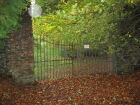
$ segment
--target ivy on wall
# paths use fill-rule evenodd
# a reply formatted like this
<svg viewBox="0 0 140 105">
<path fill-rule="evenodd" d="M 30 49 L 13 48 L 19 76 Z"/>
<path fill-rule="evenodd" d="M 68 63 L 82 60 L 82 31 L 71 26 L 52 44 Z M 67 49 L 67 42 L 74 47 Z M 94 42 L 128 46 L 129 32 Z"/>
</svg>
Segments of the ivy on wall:
<svg viewBox="0 0 140 105">
<path fill-rule="evenodd" d="M 0 7 L 0 38 L 5 38 L 9 36 L 8 34 L 13 31 L 17 29 L 19 26 L 20 28 L 20 26 L 19 22 L 21 18 L 20 15 L 22 14 L 23 10 L 27 9 L 26 8 L 26 5 L 25 0 L 3 0 L 3 2 L 1 2 Z"/>
</svg>

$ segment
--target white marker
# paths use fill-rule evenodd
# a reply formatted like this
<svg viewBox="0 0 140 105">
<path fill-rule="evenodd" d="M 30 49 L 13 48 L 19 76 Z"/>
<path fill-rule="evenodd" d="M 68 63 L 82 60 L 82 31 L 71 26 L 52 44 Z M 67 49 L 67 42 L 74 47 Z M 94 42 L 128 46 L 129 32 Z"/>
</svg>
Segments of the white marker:
<svg viewBox="0 0 140 105">
<path fill-rule="evenodd" d="M 84 45 L 84 49 L 85 47 L 86 49 L 91 47 L 88 45 Z"/>
</svg>

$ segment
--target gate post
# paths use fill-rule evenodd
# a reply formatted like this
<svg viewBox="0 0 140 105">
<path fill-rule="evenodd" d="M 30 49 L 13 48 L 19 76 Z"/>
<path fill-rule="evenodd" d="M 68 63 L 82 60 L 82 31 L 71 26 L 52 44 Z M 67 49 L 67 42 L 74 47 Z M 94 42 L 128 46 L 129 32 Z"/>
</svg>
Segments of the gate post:
<svg viewBox="0 0 140 105">
<path fill-rule="evenodd" d="M 112 66 L 113 72 L 117 73 L 117 65 L 116 54 L 114 52 L 112 55 Z"/>
<path fill-rule="evenodd" d="M 22 23 L 22 28 L 16 32 L 15 31 L 12 35 L 11 33 L 10 48 L 10 53 L 11 51 L 10 60 L 10 70 L 13 78 L 16 83 L 23 84 L 34 84 L 35 82 L 33 68 L 34 70 L 34 65 L 33 42 L 32 25 L 31 17 L 29 16 L 27 12 L 23 15 L 23 19 L 21 25 Z"/>
</svg>

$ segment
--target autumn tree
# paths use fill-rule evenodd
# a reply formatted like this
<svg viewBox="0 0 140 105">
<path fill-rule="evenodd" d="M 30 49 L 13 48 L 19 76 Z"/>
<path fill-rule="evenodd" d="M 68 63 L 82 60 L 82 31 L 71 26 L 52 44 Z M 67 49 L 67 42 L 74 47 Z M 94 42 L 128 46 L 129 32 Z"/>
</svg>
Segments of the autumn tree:
<svg viewBox="0 0 140 105">
<path fill-rule="evenodd" d="M 119 68 L 121 73 L 121 71 L 125 72 L 130 71 L 128 70 L 135 66 L 133 65 L 138 65 L 139 58 L 138 57 L 139 50 L 138 48 L 140 39 L 138 38 L 139 34 L 139 5 L 139 0 L 103 0 L 99 1 L 95 0 L 67 0 L 69 1 L 61 0 L 57 0 L 57 2 L 53 1 L 44 1 L 40 0 L 40 2 L 39 2 L 42 6 L 44 10 L 44 12 L 42 16 L 33 20 L 34 37 L 36 38 L 40 37 L 46 40 L 53 40 L 59 43 L 59 41 L 63 41 L 67 43 L 81 44 L 87 43 L 92 45 L 92 47 L 101 48 L 103 48 L 98 46 L 106 46 L 108 47 L 104 49 L 109 53 L 117 53 L 118 58 L 117 56 L 118 65 L 126 62 L 129 61 L 126 67 Z M 127 58 L 123 55 L 128 54 L 130 59 L 125 60 Z M 49 6 L 42 5 L 41 2 L 45 3 Z M 138 53 L 134 54 L 136 53 L 129 53 L 133 51 Z M 54 4 L 52 9 L 51 3 Z M 134 44 L 138 45 L 136 46 L 138 47 L 134 47 Z M 136 9 L 133 11 L 134 7 Z M 130 50 L 125 50 L 128 49 Z"/>
</svg>

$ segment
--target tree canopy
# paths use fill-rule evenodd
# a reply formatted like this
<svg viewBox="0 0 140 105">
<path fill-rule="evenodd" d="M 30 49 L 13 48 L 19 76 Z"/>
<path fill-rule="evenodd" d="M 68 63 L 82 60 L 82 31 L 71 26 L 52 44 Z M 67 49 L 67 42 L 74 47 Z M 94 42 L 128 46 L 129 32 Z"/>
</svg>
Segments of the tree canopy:
<svg viewBox="0 0 140 105">
<path fill-rule="evenodd" d="M 127 72 L 133 68 L 133 69 L 138 65 L 140 64 L 140 57 L 139 59 L 140 53 L 139 54 L 140 48 L 139 49 L 140 44 L 140 36 L 139 38 L 140 32 L 140 0 L 63 0 L 49 1 L 51 0 L 46 1 L 40 0 L 40 2 L 38 2 L 42 7 L 44 12 L 43 13 L 41 17 L 37 18 L 33 18 L 33 23 L 34 37 L 36 38 L 40 38 L 47 40 L 52 40 L 58 43 L 62 42 L 67 43 L 72 43 L 76 45 L 85 44 L 90 44 L 93 48 L 100 49 L 104 50 L 105 49 L 107 53 L 116 55 L 117 63 L 115 64 L 120 66 L 118 67 L 118 71 L 123 72 Z"/>
<path fill-rule="evenodd" d="M 53 40 L 56 40 L 56 42 L 63 41 L 70 43 L 78 44 L 82 43 L 86 43 L 94 45 L 94 47 L 105 45 L 109 46 L 112 40 L 116 34 L 120 34 L 118 32 L 118 21 L 122 20 L 127 16 L 129 16 L 130 12 L 125 12 L 124 14 L 123 10 L 125 5 L 134 5 L 137 0 L 100 0 L 72 0 L 68 0 L 68 1 L 64 0 L 50 1 L 44 1 L 40 0 L 39 4 L 43 6 L 44 12 L 42 16 L 33 20 L 34 37 L 40 37 Z M 43 4 L 48 4 L 46 8 L 46 5 Z M 52 7 L 51 3 L 52 4 L 54 5 Z"/>
<path fill-rule="evenodd" d="M 41 5 L 43 12 L 41 17 L 36 18 L 32 18 L 33 24 L 33 28 L 34 38 L 41 38 L 45 40 L 52 40 L 58 43 L 62 42 L 66 43 L 81 44 L 90 44 L 94 48 L 102 48 L 104 45 L 108 53 L 113 53 L 117 52 L 120 61 L 127 60 L 124 62 L 131 61 L 127 65 L 131 64 L 135 65 L 140 63 L 140 58 L 138 58 L 139 54 L 140 39 L 139 34 L 140 36 L 140 0 L 37 0 L 37 4 Z M 19 21 L 20 21 L 24 10 L 28 11 L 27 10 L 27 1 L 31 0 L 0 0 L 0 38 L 8 37 L 10 33 L 20 27 Z M 126 54 L 130 56 L 126 58 Z"/>
</svg>

